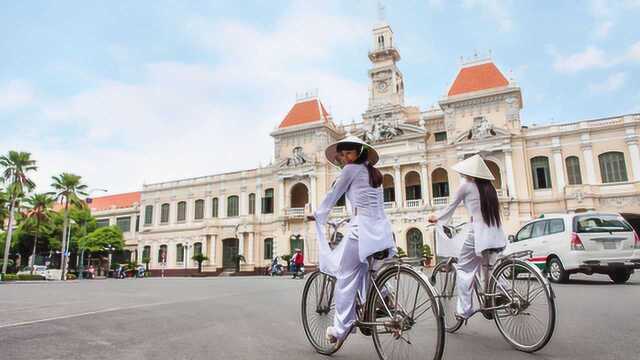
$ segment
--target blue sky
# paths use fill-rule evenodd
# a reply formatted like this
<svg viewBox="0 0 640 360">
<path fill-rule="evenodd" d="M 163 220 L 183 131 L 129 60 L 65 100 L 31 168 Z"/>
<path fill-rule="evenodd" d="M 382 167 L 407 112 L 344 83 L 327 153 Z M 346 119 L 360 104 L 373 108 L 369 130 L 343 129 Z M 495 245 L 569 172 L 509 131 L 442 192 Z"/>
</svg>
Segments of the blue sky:
<svg viewBox="0 0 640 360">
<path fill-rule="evenodd" d="M 114 192 L 140 190 L 141 184 L 250 168 L 269 162 L 274 148 L 269 134 L 295 102 L 295 93 L 316 88 L 337 122 L 356 120 L 366 108 L 371 28 L 377 20 L 377 1 L 244 1 L 226 2 L 180 1 L 92 2 L 78 1 L 1 2 L 0 11 L 0 153 L 15 149 L 32 152 L 41 169 L 35 177 L 44 192 L 52 175 L 66 170 L 83 175 L 90 187 L 102 187 Z M 426 109 L 442 97 L 459 69 L 460 59 L 489 53 L 501 70 L 520 84 L 524 98 L 523 122 L 528 125 L 572 121 L 640 111 L 640 31 L 634 21 L 640 14 L 640 0 L 600 1 L 500 1 L 462 0 L 388 1 L 383 1 L 387 21 L 391 24 L 402 59 L 399 65 L 405 76 L 407 104 Z"/>
</svg>

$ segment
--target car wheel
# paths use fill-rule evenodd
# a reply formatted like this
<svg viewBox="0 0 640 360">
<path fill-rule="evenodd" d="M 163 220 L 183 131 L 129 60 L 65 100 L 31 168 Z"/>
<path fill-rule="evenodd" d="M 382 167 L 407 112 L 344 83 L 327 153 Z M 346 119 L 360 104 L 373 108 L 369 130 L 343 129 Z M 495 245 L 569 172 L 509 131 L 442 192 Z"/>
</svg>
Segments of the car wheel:
<svg viewBox="0 0 640 360">
<path fill-rule="evenodd" d="M 552 258 L 548 263 L 548 267 L 547 269 L 549 280 L 555 283 L 563 283 L 568 281 L 569 277 L 569 273 L 565 271 L 564 267 L 562 265 L 561 261 L 557 258 Z"/>
<path fill-rule="evenodd" d="M 609 272 L 609 276 L 614 283 L 618 284 L 622 284 L 628 281 L 632 273 L 626 270 L 619 270 L 621 271 L 617 271 L 610 273 Z"/>
</svg>

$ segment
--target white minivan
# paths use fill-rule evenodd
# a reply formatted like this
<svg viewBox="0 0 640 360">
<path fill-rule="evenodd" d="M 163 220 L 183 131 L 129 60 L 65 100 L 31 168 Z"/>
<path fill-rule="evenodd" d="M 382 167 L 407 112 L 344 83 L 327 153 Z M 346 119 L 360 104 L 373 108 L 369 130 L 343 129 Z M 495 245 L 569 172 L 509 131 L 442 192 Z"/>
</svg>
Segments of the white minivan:
<svg viewBox="0 0 640 360">
<path fill-rule="evenodd" d="M 640 238 L 627 221 L 620 214 L 587 212 L 572 214 L 546 214 L 525 224 L 515 235 L 510 235 L 505 254 L 526 250 L 533 251 L 533 256 L 529 260 L 548 274 L 550 280 L 554 282 L 566 282 L 572 273 L 584 273 L 590 275 L 594 273 L 608 274 L 615 283 L 625 283 L 636 269 L 640 268 Z"/>
</svg>

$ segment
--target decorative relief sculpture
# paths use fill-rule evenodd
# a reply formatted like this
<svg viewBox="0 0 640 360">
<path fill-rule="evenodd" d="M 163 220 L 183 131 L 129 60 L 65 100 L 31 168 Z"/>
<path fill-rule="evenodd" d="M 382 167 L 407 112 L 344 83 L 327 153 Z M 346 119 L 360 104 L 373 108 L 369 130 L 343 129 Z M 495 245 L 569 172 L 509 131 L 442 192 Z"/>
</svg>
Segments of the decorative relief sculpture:
<svg viewBox="0 0 640 360">
<path fill-rule="evenodd" d="M 392 123 L 388 121 L 380 120 L 379 117 L 374 119 L 370 128 L 364 131 L 362 137 L 364 141 L 372 143 L 383 142 L 388 141 L 395 137 L 403 134 L 402 130 Z"/>
<path fill-rule="evenodd" d="M 280 167 L 296 167 L 302 165 L 303 165 L 308 162 L 308 158 L 307 157 L 304 153 L 303 148 L 298 146 L 294 148 L 292 152 L 292 156 L 286 159 L 281 162 Z"/>
</svg>

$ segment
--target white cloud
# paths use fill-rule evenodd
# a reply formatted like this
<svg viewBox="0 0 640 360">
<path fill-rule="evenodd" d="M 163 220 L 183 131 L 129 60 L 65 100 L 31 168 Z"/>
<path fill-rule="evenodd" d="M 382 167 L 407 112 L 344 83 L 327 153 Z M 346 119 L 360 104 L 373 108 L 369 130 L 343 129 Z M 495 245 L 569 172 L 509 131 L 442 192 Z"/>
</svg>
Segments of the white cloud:
<svg viewBox="0 0 640 360">
<path fill-rule="evenodd" d="M 584 51 L 568 55 L 563 55 L 559 54 L 554 50 L 551 51 L 555 59 L 553 66 L 556 71 L 563 73 L 575 73 L 584 70 L 595 68 L 605 68 L 612 65 L 612 63 L 610 59 L 601 49 L 591 46 Z"/>
<path fill-rule="evenodd" d="M 628 50 L 626 55 L 626 59 L 630 61 L 635 61 L 640 62 L 640 41 L 637 42 L 628 48 L 630 49 Z"/>
<path fill-rule="evenodd" d="M 513 17 L 509 9 L 510 2 L 505 0 L 464 0 L 463 5 L 465 8 L 474 10 L 479 9 L 483 11 L 495 21 L 501 31 L 508 32 L 512 30 L 514 25 Z"/>
<path fill-rule="evenodd" d="M 32 86 L 25 81 L 19 80 L 14 80 L 7 83 L 3 86 L 0 83 L 0 110 L 9 110 L 26 106 L 32 103 L 34 99 L 34 92 Z"/>
<path fill-rule="evenodd" d="M 336 122 L 347 121 L 363 112 L 367 102 L 367 78 L 357 81 L 341 76 L 322 61 L 334 59 L 336 54 L 351 48 L 356 44 L 368 43 L 368 27 L 357 19 L 330 15 L 324 12 L 321 6 L 310 10 L 305 3 L 295 7 L 268 31 L 243 23 L 230 21 L 210 26 L 198 18 L 190 22 L 188 30 L 201 48 L 195 51 L 211 50 L 216 54 L 215 64 L 189 64 L 174 62 L 157 62 L 144 65 L 135 82 L 106 80 L 91 89 L 63 98 L 56 98 L 40 106 L 44 119 L 35 132 L 16 141 L 2 141 L 0 153 L 14 148 L 30 150 L 41 166 L 35 180 L 46 189 L 52 175 L 65 171 L 75 172 L 83 176 L 90 187 L 104 187 L 113 192 L 139 190 L 142 184 L 211 174 L 228 171 L 254 168 L 271 160 L 274 145 L 269 134 L 280 122 L 294 102 L 296 92 L 319 87 L 321 100 L 330 110 Z M 118 47 L 113 55 L 119 59 L 128 59 L 126 49 Z M 61 128 L 69 130 L 62 135 L 52 130 Z"/>
<path fill-rule="evenodd" d="M 626 75 L 623 71 L 609 75 L 605 82 L 597 83 L 592 83 L 588 86 L 590 90 L 595 93 L 607 93 L 616 91 L 620 89 L 624 84 L 626 80 Z"/>
</svg>

